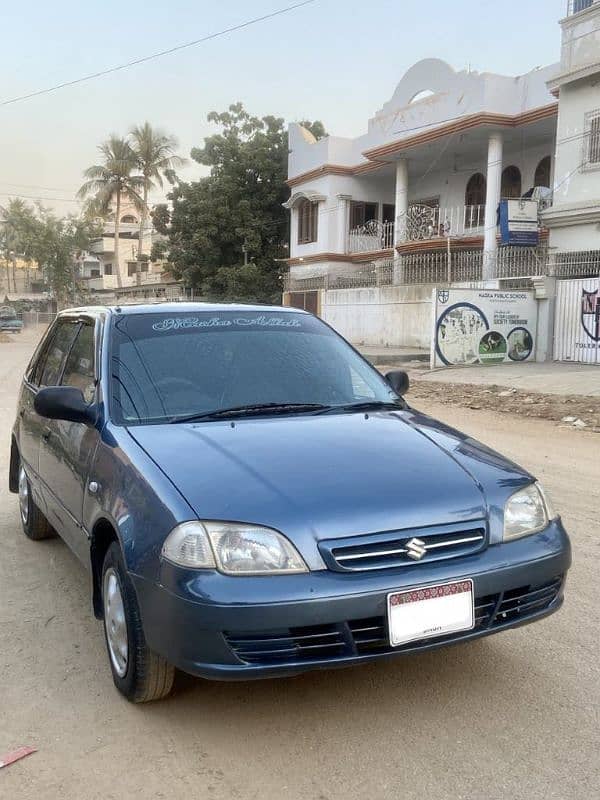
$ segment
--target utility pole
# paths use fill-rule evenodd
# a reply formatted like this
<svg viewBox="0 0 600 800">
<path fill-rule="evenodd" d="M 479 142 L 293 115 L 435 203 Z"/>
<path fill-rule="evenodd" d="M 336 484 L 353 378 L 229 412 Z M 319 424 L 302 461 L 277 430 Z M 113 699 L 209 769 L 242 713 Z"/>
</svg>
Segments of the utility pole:
<svg viewBox="0 0 600 800">
<path fill-rule="evenodd" d="M 242 251 L 244 255 L 244 266 L 248 266 L 248 245 L 247 240 L 245 237 L 242 247 Z"/>
</svg>

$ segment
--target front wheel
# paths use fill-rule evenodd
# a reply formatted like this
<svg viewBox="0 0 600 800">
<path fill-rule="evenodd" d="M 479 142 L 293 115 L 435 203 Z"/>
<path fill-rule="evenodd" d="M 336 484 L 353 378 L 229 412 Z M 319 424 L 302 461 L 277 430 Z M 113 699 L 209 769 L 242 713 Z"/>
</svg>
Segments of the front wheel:
<svg viewBox="0 0 600 800">
<path fill-rule="evenodd" d="M 174 667 L 148 648 L 144 636 L 138 604 L 134 589 L 126 570 L 118 543 L 113 542 L 108 550 L 104 561 L 102 577 L 102 595 L 105 638 L 114 682 L 118 690 L 131 702 L 140 703 L 161 699 L 171 692 L 174 679 Z"/>
</svg>

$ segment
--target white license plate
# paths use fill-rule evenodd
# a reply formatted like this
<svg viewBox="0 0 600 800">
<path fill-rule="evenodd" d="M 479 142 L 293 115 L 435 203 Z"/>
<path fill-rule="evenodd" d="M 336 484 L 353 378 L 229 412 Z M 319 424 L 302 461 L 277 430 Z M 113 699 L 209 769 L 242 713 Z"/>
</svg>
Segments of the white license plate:
<svg viewBox="0 0 600 800">
<path fill-rule="evenodd" d="M 473 580 L 467 579 L 443 584 L 390 593 L 388 597 L 388 625 L 391 646 L 399 646 L 413 641 L 436 637 L 474 628 L 474 613 Z"/>
</svg>

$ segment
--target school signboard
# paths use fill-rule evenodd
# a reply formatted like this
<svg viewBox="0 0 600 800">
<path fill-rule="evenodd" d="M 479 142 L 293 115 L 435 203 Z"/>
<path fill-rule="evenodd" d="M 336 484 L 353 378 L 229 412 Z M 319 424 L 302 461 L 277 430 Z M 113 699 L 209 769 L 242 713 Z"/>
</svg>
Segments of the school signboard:
<svg viewBox="0 0 600 800">
<path fill-rule="evenodd" d="M 478 289 L 434 289 L 433 294 L 433 326 L 431 356 L 431 368 L 456 365 L 493 365 L 505 362 L 518 363 L 534 359 L 537 318 L 537 304 L 533 292 Z"/>
<path fill-rule="evenodd" d="M 531 246 L 537 246 L 539 239 L 538 206 L 537 200 L 502 200 L 499 207 L 499 218 L 501 241 L 502 245 Z"/>
</svg>

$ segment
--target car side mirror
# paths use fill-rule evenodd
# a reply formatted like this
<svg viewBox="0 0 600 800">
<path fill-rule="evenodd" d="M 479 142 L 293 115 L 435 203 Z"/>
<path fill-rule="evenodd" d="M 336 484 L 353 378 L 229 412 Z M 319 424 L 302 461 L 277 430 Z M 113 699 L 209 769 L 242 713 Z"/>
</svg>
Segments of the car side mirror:
<svg viewBox="0 0 600 800">
<path fill-rule="evenodd" d="M 44 388 L 39 390 L 34 399 L 34 409 L 40 416 L 48 418 L 76 422 L 91 425 L 95 422 L 95 407 L 87 404 L 80 389 L 73 387 L 62 386 Z"/>
<path fill-rule="evenodd" d="M 385 375 L 386 381 L 399 396 L 405 395 L 409 389 L 409 376 L 405 371 L 399 370 L 394 370 L 389 372 Z"/>
</svg>

